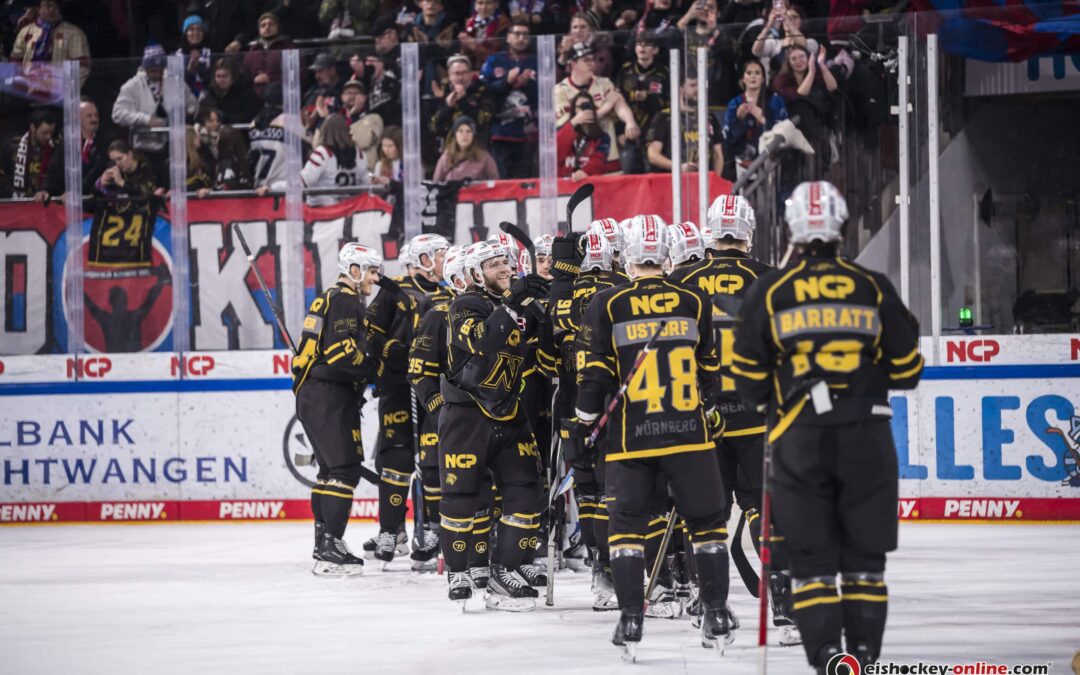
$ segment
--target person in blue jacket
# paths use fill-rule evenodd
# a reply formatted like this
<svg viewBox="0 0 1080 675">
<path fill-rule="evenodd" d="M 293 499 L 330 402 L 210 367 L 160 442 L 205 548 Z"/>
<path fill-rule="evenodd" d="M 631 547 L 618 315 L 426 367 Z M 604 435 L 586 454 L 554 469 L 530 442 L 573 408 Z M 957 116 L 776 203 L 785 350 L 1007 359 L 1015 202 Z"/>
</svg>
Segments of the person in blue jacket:
<svg viewBox="0 0 1080 675">
<path fill-rule="evenodd" d="M 536 111 L 538 104 L 537 73 L 538 68 L 536 56 L 530 52 L 530 25 L 527 17 L 515 17 L 506 34 L 506 49 L 488 57 L 481 68 L 481 80 L 496 99 L 495 114 L 491 130 L 490 148 L 502 178 L 525 178 L 537 175 L 535 166 L 537 131 Z"/>
<path fill-rule="evenodd" d="M 777 122 L 788 119 L 788 112 L 783 98 L 766 87 L 764 68 L 760 62 L 752 59 L 743 64 L 740 85 L 744 92 L 730 101 L 723 119 L 722 134 L 724 155 L 727 164 L 724 168 L 724 176 L 732 180 L 757 157 L 759 137 Z"/>
</svg>

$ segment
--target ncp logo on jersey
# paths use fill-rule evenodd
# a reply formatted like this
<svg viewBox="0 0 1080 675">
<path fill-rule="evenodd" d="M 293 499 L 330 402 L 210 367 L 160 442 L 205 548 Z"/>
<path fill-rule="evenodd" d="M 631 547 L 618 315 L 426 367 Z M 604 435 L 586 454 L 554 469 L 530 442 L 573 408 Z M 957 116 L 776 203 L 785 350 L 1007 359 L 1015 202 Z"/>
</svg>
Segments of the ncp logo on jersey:
<svg viewBox="0 0 1080 675">
<path fill-rule="evenodd" d="M 862 671 L 862 667 L 858 661 L 853 655 L 842 652 L 831 657 L 826 666 L 825 671 L 826 675 L 861 675 Z"/>
</svg>

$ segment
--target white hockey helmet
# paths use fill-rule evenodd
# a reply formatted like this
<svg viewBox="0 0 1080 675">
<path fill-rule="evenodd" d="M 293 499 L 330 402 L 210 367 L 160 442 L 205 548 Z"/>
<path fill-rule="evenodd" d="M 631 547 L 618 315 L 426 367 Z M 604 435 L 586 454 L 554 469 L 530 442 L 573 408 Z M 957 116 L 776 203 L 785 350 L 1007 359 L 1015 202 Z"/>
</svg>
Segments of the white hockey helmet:
<svg viewBox="0 0 1080 675">
<path fill-rule="evenodd" d="M 669 248 L 667 228 L 665 223 L 659 216 L 651 215 L 638 215 L 633 218 L 630 224 L 623 256 L 626 263 L 633 264 L 644 264 L 663 265 L 668 257 Z"/>
<path fill-rule="evenodd" d="M 547 234 L 536 236 L 533 240 L 536 255 L 538 256 L 542 255 L 549 256 L 551 255 L 554 236 Z"/>
<path fill-rule="evenodd" d="M 465 291 L 468 286 L 468 280 L 465 274 L 465 247 L 459 246 L 452 246 L 447 249 L 443 264 L 444 266 L 444 278 L 448 284 L 452 292 L 457 293 Z"/>
<path fill-rule="evenodd" d="M 415 266 L 427 272 L 433 272 L 435 269 L 435 256 L 438 251 L 448 249 L 450 245 L 449 241 L 443 236 L 436 234 L 421 234 L 416 236 L 410 241 L 408 246 L 409 252 Z M 428 267 L 422 264 L 421 259 L 422 255 L 427 255 L 430 263 Z"/>
<path fill-rule="evenodd" d="M 613 255 L 610 244 L 605 236 L 590 229 L 583 237 L 582 242 L 584 253 L 579 269 L 583 272 L 600 270 L 605 271 L 611 271 L 612 267 Z"/>
<path fill-rule="evenodd" d="M 712 248 L 717 247 L 722 239 L 729 238 L 746 242 L 748 250 L 752 244 L 752 239 L 756 225 L 756 218 L 753 208 L 747 199 L 740 195 L 721 195 L 714 200 L 707 213 L 708 228 L 710 232 L 710 237 L 705 243 Z"/>
<path fill-rule="evenodd" d="M 692 222 L 686 222 L 671 224 L 667 226 L 671 261 L 674 266 L 693 260 L 702 260 L 705 256 L 705 246 L 701 235 L 696 225 Z"/>
<path fill-rule="evenodd" d="M 353 265 L 360 267 L 361 271 L 366 273 L 367 270 L 373 268 L 382 274 L 383 258 L 375 249 L 355 242 L 348 242 L 339 250 L 338 265 L 340 274 L 350 277 L 350 270 Z"/>
<path fill-rule="evenodd" d="M 409 267 L 415 267 L 415 260 L 412 256 L 410 243 L 406 243 L 401 248 L 398 256 L 398 260 L 406 269 Z"/>
<path fill-rule="evenodd" d="M 848 217 L 848 211 L 845 199 L 833 185 L 825 181 L 812 181 L 799 184 L 786 201 L 784 217 L 791 233 L 790 241 L 795 244 L 805 244 L 817 240 L 824 242 L 838 242 L 842 236 L 842 228 Z"/>
<path fill-rule="evenodd" d="M 624 231 L 619 222 L 612 218 L 601 218 L 603 219 L 594 220 L 590 225 L 587 232 L 595 232 L 605 237 L 609 244 L 613 254 L 617 254 L 624 250 L 625 246 Z"/>
<path fill-rule="evenodd" d="M 468 285 L 481 284 L 475 278 L 483 279 L 483 264 L 490 260 L 501 257 L 507 257 L 507 253 L 501 245 L 496 245 L 489 241 L 481 241 L 470 245 L 465 252 L 464 271 Z"/>
<path fill-rule="evenodd" d="M 521 247 L 517 240 L 512 237 L 508 234 L 501 231 L 488 237 L 488 242 L 497 247 L 501 247 L 509 261 L 512 272 L 516 273 L 518 269 L 518 264 Z"/>
</svg>

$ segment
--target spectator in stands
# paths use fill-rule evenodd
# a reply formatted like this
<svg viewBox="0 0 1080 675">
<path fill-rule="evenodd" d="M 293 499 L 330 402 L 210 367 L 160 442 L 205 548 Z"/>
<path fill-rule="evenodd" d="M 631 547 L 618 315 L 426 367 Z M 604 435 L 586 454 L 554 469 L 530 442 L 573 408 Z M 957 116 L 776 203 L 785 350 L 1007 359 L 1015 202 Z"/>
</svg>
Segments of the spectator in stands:
<svg viewBox="0 0 1080 675">
<path fill-rule="evenodd" d="M 387 70 L 397 72 L 399 67 L 398 59 L 399 47 L 401 40 L 400 28 L 395 16 L 389 15 L 378 18 L 373 26 L 372 37 L 374 41 L 375 49 L 374 53 L 379 57 Z M 371 82 L 366 82 L 369 86 L 369 92 L 372 92 Z M 419 15 L 413 18 L 414 23 Z"/>
<path fill-rule="evenodd" d="M 212 53 L 205 39 L 206 35 L 205 28 L 202 18 L 193 14 L 185 19 L 182 26 L 182 43 L 176 54 L 186 57 L 185 80 L 193 95 L 197 98 L 201 97 L 209 88 L 212 77 L 211 69 Z"/>
<path fill-rule="evenodd" d="M 446 65 L 449 81 L 445 88 L 436 87 L 434 91 L 441 99 L 435 114 L 431 117 L 429 128 L 439 143 L 445 143 L 455 120 L 460 117 L 467 116 L 472 120 L 473 131 L 479 134 L 482 141 L 490 138 L 490 127 L 495 107 L 495 101 L 483 82 L 473 70 L 469 57 L 462 54 L 455 54 L 448 59 Z M 439 145 L 440 152 L 443 146 Z"/>
<path fill-rule="evenodd" d="M 681 15 L 674 9 L 672 0 L 651 0 L 651 2 L 646 2 L 644 11 L 636 26 L 636 30 L 641 31 L 650 30 L 657 34 L 663 46 L 671 48 L 681 46 L 682 38 L 677 25 Z"/>
<path fill-rule="evenodd" d="M 708 148 L 710 148 L 711 158 L 698 158 L 698 116 L 697 112 L 698 82 L 696 74 L 691 72 L 686 75 L 680 88 L 680 115 L 681 145 L 680 154 L 682 172 L 696 172 L 701 167 L 708 169 L 711 161 L 711 167 L 718 175 L 722 173 L 724 161 L 719 121 L 710 112 L 707 117 Z M 646 137 L 647 159 L 654 172 L 672 172 L 671 129 L 671 109 L 666 109 L 655 115 Z"/>
<path fill-rule="evenodd" d="M 783 66 L 773 80 L 773 88 L 785 101 L 789 115 L 799 117 L 798 127 L 815 151 L 813 177 L 820 177 L 823 170 L 831 164 L 831 149 L 829 141 L 829 129 L 833 113 L 833 94 L 838 88 L 838 83 L 826 63 L 826 51 L 819 48 L 816 58 L 812 58 L 805 47 L 793 46 L 788 48 Z"/>
<path fill-rule="evenodd" d="M 342 83 L 336 60 L 328 53 L 323 52 L 317 55 L 309 69 L 314 74 L 315 82 L 304 94 L 304 106 L 311 106 L 315 104 L 315 100 L 319 97 L 324 97 L 332 99 L 331 103 L 332 107 L 336 106 L 341 94 Z"/>
<path fill-rule="evenodd" d="M 27 130 L 13 138 L 3 149 L 3 153 L 0 159 L 0 196 L 19 198 L 34 198 L 43 203 L 47 200 L 46 178 L 51 164 L 56 163 L 63 164 L 63 155 L 58 153 L 55 141 L 57 122 L 49 108 L 35 108 L 30 116 Z"/>
<path fill-rule="evenodd" d="M 624 124 L 624 142 L 637 140 L 641 133 L 632 110 L 610 80 L 606 78 L 594 76 L 594 61 L 591 48 L 578 42 L 568 54 L 571 68 L 569 76 L 556 84 L 554 94 L 557 127 L 567 123 L 573 115 L 573 101 L 581 92 L 587 92 L 596 106 L 596 115 L 603 132 L 613 139 L 617 139 L 614 121 L 619 120 Z M 619 160 L 619 148 L 616 143 L 612 143 L 609 152 L 608 161 Z"/>
<path fill-rule="evenodd" d="M 544 14 L 548 3 L 547 0 L 509 0 L 508 7 L 511 21 L 518 19 L 524 19 L 529 27 L 538 29 L 544 22 Z"/>
<path fill-rule="evenodd" d="M 346 83 L 342 92 L 342 108 L 341 113 L 348 123 L 350 134 L 356 147 L 361 150 L 368 162 L 369 167 L 374 167 L 378 146 L 381 139 L 384 126 L 382 120 L 378 114 L 369 113 L 366 106 L 367 98 L 366 89 L 361 81 L 353 79 Z M 312 144 L 317 147 L 321 141 L 320 134 L 316 132 Z"/>
<path fill-rule="evenodd" d="M 726 27 L 719 24 L 717 8 L 717 0 L 695 0 L 677 25 L 685 31 L 685 46 L 687 50 L 687 59 L 696 64 L 698 49 L 703 47 L 707 49 L 708 97 L 708 105 L 724 105 L 739 92 L 738 85 L 739 76 L 738 65 L 742 60 L 736 36 Z"/>
<path fill-rule="evenodd" d="M 212 179 L 212 188 L 216 191 L 247 190 L 252 188 L 252 180 L 246 154 L 245 144 L 243 134 L 235 128 L 226 126 L 221 129 L 216 141 L 216 154 Z"/>
<path fill-rule="evenodd" d="M 752 59 L 743 64 L 741 83 L 744 92 L 730 101 L 723 119 L 722 134 L 726 164 L 723 176 L 734 181 L 757 156 L 760 136 L 777 122 L 788 118 L 786 106 L 782 97 L 767 88 L 764 68 L 759 61 Z"/>
<path fill-rule="evenodd" d="M 286 153 L 284 127 L 284 116 L 282 112 L 282 91 L 280 83 L 271 82 L 265 88 L 262 95 L 263 106 L 248 132 L 248 164 L 253 183 L 261 195 L 269 190 L 269 186 L 287 177 L 285 158 Z"/>
<path fill-rule="evenodd" d="M 375 19 L 379 6 L 378 0 L 322 0 L 319 9 L 319 21 L 328 32 L 327 37 L 332 40 L 345 40 L 368 35 Z"/>
<path fill-rule="evenodd" d="M 475 122 L 467 116 L 461 116 L 455 120 L 445 149 L 440 157 L 436 166 L 433 178 L 436 182 L 467 180 L 490 180 L 499 178 L 498 170 L 493 157 L 476 142 L 477 131 Z"/>
<path fill-rule="evenodd" d="M 282 77 L 281 62 L 281 51 L 293 47 L 290 38 L 281 32 L 281 21 L 278 15 L 273 12 L 265 12 L 260 16 L 258 24 L 258 38 L 248 44 L 243 60 L 243 71 L 251 80 L 254 87 L 259 87 L 271 82 L 280 82 Z"/>
<path fill-rule="evenodd" d="M 58 65 L 67 60 L 76 60 L 80 62 L 80 85 L 84 85 L 90 73 L 90 54 L 88 42 L 85 34 L 80 28 L 63 20 L 61 13 L 61 4 L 59 0 L 38 0 L 36 18 L 23 27 L 18 33 L 10 57 L 12 62 L 22 62 L 26 68 L 33 63 L 50 63 Z"/>
<path fill-rule="evenodd" d="M 788 6 L 786 0 L 778 0 L 784 4 L 784 8 L 774 6 L 751 47 L 752 55 L 761 60 L 766 69 L 766 77 L 770 73 L 777 72 L 782 65 L 782 60 L 789 47 L 797 46 L 806 49 L 811 57 L 815 56 L 819 46 L 816 40 L 804 36 L 801 29 L 803 14 L 801 8 Z"/>
<path fill-rule="evenodd" d="M 277 4 L 269 10 L 279 19 L 281 27 L 287 26 L 290 37 L 300 39 L 314 39 L 323 37 L 326 33 L 321 24 L 318 15 L 322 0 L 277 0 Z"/>
<path fill-rule="evenodd" d="M 329 117 L 321 130 L 321 144 L 313 151 L 301 172 L 301 183 L 306 188 L 315 188 L 353 187 L 367 184 L 369 172 L 367 163 L 362 154 L 355 146 L 350 135 L 347 122 L 341 114 L 334 114 Z M 334 205 L 349 195 L 312 195 L 307 198 L 307 204 L 314 206 Z M 287 180 L 281 180 L 273 184 L 272 189 L 276 191 L 285 191 Z"/>
<path fill-rule="evenodd" d="M 469 56 L 473 63 L 481 64 L 493 53 L 498 50 L 499 46 L 497 39 L 501 37 L 509 26 L 510 20 L 499 8 L 498 0 L 474 0 L 474 12 L 467 20 L 458 37 L 461 43 L 462 52 Z"/>
<path fill-rule="evenodd" d="M 613 10 L 614 6 L 614 0 L 591 0 L 589 7 L 583 14 L 583 15 L 597 31 L 607 32 L 617 30 L 616 23 L 616 19 L 621 17 L 616 17 Z"/>
<path fill-rule="evenodd" d="M 595 28 L 587 14 L 579 13 L 571 19 L 569 32 L 560 43 L 558 63 L 565 68 L 569 67 L 570 55 L 575 44 L 584 44 L 592 50 L 594 61 L 593 69 L 595 74 L 601 77 L 608 78 L 613 77 L 615 65 L 611 38 L 607 35 L 597 33 Z"/>
<path fill-rule="evenodd" d="M 210 193 L 211 183 L 211 173 L 213 169 L 213 165 L 206 161 L 206 154 L 203 149 L 200 135 L 194 127 L 187 127 L 185 136 L 186 148 L 187 174 L 185 188 L 189 192 L 195 192 L 198 198 L 202 198 Z"/>
<path fill-rule="evenodd" d="M 90 194 L 93 190 L 95 182 L 108 165 L 108 141 L 99 136 L 100 119 L 97 106 L 90 98 L 83 96 L 79 104 L 80 118 L 81 156 L 82 172 L 82 195 Z M 66 173 L 64 163 L 63 145 L 58 143 L 53 152 L 56 160 L 50 161 L 46 179 L 47 198 L 60 196 L 66 192 Z M 40 193 L 37 198 L 42 199 Z"/>
<path fill-rule="evenodd" d="M 361 57 L 364 65 L 362 81 L 365 81 L 368 93 L 368 110 L 374 114 L 378 114 L 385 124 L 401 125 L 401 109 L 400 96 L 401 84 L 399 75 L 396 69 L 387 66 L 384 56 L 377 49 L 373 52 Z"/>
<path fill-rule="evenodd" d="M 481 73 L 481 79 L 495 97 L 495 115 L 492 129 L 490 146 L 501 176 L 505 178 L 523 178 L 535 176 L 534 160 L 536 138 L 538 134 L 535 111 L 538 104 L 536 56 L 529 53 L 530 33 L 530 20 L 524 16 L 517 16 L 512 21 L 507 35 L 505 51 L 490 56 L 484 64 Z"/>
<path fill-rule="evenodd" d="M 669 97 L 668 91 L 670 78 L 668 67 L 658 61 L 659 44 L 654 34 L 645 31 L 636 35 L 633 48 L 634 58 L 622 64 L 617 82 L 622 95 L 633 112 L 638 128 L 648 129 L 653 116 L 665 107 Z M 639 139 L 624 142 L 621 153 L 622 171 L 628 174 L 638 174 L 646 171 L 645 155 Z"/>
<path fill-rule="evenodd" d="M 419 0 L 420 13 L 415 19 L 408 41 L 420 43 L 424 58 L 421 66 L 423 73 L 421 84 L 421 95 L 430 98 L 442 98 L 435 91 L 435 86 L 444 79 L 445 71 L 442 65 L 453 50 L 453 41 L 458 32 L 458 25 L 451 20 L 444 10 L 442 0 Z"/>
<path fill-rule="evenodd" d="M 156 154 L 164 151 L 167 145 L 167 117 L 163 97 L 163 76 L 166 60 L 165 52 L 159 44 L 151 43 L 145 49 L 140 68 L 134 76 L 122 85 L 113 107 L 112 118 L 114 123 L 129 130 L 132 148 Z M 186 114 L 194 115 L 198 103 L 189 88 L 183 87 Z"/>
<path fill-rule="evenodd" d="M 595 105 L 589 94 L 583 92 L 577 95 L 573 102 L 574 115 L 557 130 L 557 146 L 558 176 L 578 181 L 590 176 L 617 173 L 620 169 L 619 160 L 610 161 L 608 158 L 614 139 L 604 132 L 597 120 Z"/>
<path fill-rule="evenodd" d="M 258 13 L 257 4 L 251 0 L 190 0 L 187 7 L 189 14 L 196 14 L 204 18 L 209 29 L 209 44 L 214 53 L 239 53 L 250 38 L 252 29 L 256 26 Z"/>
<path fill-rule="evenodd" d="M 397 126 L 389 126 L 384 129 L 379 148 L 376 164 L 373 171 L 372 182 L 378 185 L 385 185 L 393 181 L 398 182 L 403 182 L 403 133 L 401 128 Z"/>
<path fill-rule="evenodd" d="M 122 139 L 116 139 L 109 146 L 108 153 L 110 165 L 95 182 L 95 190 L 99 195 L 111 197 L 148 197 L 152 195 L 160 197 L 165 195 L 167 181 L 164 174 L 166 164 L 150 161 L 140 152 L 132 148 L 128 142 Z"/>
<path fill-rule="evenodd" d="M 213 82 L 201 105 L 210 105 L 221 112 L 221 120 L 224 125 L 241 124 L 250 124 L 260 108 L 259 100 L 250 85 L 241 82 L 233 58 L 222 57 L 214 65 Z"/>
</svg>

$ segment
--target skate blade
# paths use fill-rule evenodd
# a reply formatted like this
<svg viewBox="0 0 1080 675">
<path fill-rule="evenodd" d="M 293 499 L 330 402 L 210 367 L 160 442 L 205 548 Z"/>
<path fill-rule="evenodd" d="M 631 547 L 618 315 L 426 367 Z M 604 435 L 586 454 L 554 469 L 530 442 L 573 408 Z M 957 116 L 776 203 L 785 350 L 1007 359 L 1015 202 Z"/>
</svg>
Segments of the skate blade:
<svg viewBox="0 0 1080 675">
<path fill-rule="evenodd" d="M 709 637 L 702 635 L 701 643 L 704 648 L 712 650 L 716 650 L 717 655 L 723 657 L 725 648 L 730 643 L 726 641 L 728 636 L 725 636 L 725 639 L 722 644 L 719 637 Z"/>
<path fill-rule="evenodd" d="M 316 562 L 312 570 L 313 575 L 324 578 L 344 578 L 361 576 L 363 573 L 363 565 L 341 565 L 322 561 Z"/>
<path fill-rule="evenodd" d="M 411 568 L 414 572 L 427 573 L 433 573 L 437 571 L 438 565 L 438 561 L 435 557 L 427 561 L 418 561 L 416 560 L 412 561 Z"/>
<path fill-rule="evenodd" d="M 780 638 L 779 642 L 780 646 L 794 646 L 801 645 L 803 641 L 797 627 L 793 626 L 782 626 L 780 629 Z"/>
<path fill-rule="evenodd" d="M 487 609 L 492 610 L 514 612 L 529 612 L 535 610 L 535 599 L 531 598 L 512 598 L 498 594 L 487 592 L 485 599 L 485 605 Z"/>
<path fill-rule="evenodd" d="M 637 642 L 627 642 L 620 646 L 622 653 L 621 657 L 623 661 L 630 663 L 636 663 L 637 651 Z"/>
</svg>

